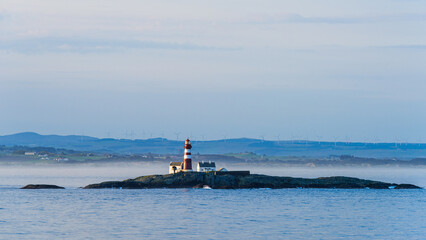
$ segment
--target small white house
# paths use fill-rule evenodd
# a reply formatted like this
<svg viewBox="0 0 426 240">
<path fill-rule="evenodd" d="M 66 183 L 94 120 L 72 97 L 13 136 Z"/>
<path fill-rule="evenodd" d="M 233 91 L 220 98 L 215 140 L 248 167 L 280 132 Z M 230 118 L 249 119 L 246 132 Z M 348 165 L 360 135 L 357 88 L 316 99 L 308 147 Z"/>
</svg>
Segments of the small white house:
<svg viewBox="0 0 426 240">
<path fill-rule="evenodd" d="M 176 173 L 181 172 L 182 168 L 182 162 L 170 162 L 169 169 L 169 174 L 173 174 Z"/>
<path fill-rule="evenodd" d="M 197 172 L 203 172 L 216 171 L 216 167 L 215 162 L 210 162 L 210 161 L 208 162 L 198 162 L 197 167 Z"/>
<path fill-rule="evenodd" d="M 27 156 L 35 156 L 36 153 L 34 152 L 25 152 L 24 155 Z"/>
<path fill-rule="evenodd" d="M 57 162 L 66 162 L 70 160 L 68 158 L 58 157 L 55 159 Z"/>
</svg>

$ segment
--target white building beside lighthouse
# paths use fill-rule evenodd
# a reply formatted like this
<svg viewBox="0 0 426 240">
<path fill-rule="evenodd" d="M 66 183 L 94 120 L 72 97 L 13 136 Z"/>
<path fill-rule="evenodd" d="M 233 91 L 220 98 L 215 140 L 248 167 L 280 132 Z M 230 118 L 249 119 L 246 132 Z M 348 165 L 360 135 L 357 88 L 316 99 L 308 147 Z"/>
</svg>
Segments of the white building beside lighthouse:
<svg viewBox="0 0 426 240">
<path fill-rule="evenodd" d="M 170 162 L 169 169 L 169 174 L 174 174 L 180 172 L 181 172 L 183 163 L 181 162 Z"/>
<path fill-rule="evenodd" d="M 216 171 L 216 166 L 215 162 L 198 162 L 197 167 L 197 172 L 205 172 Z"/>
</svg>

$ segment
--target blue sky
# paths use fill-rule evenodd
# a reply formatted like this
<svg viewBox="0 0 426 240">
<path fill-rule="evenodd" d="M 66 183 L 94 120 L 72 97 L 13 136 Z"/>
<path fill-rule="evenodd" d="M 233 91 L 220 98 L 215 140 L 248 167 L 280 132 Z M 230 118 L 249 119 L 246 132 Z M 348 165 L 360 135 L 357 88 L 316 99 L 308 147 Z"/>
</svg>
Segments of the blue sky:
<svg viewBox="0 0 426 240">
<path fill-rule="evenodd" d="M 413 0 L 357 1 L 198 1 L 14 1 L 3 0 L 0 5 L 0 135 L 32 130 L 44 134 L 83 134 L 101 137 L 138 138 L 156 137 L 210 139 L 244 137 L 275 139 L 307 139 L 316 140 L 426 142 L 426 2 Z"/>
</svg>

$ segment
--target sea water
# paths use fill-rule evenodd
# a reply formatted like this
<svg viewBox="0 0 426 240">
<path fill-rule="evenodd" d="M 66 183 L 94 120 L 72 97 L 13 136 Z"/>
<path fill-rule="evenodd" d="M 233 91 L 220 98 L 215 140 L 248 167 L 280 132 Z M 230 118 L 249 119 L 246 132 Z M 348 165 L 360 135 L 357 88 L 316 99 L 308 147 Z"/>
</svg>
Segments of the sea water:
<svg viewBox="0 0 426 240">
<path fill-rule="evenodd" d="M 4 187 L 0 189 L 0 239 L 226 239 L 426 239 L 426 190 L 382 190 L 294 189 L 213 190 L 201 189 L 151 189 L 131 190 L 107 189 L 23 190 Z"/>
<path fill-rule="evenodd" d="M 16 172 L 7 176 L 4 171 L 0 182 L 0 239 L 426 239 L 426 190 L 392 190 L 354 189 L 350 190 L 336 189 L 256 189 L 234 190 L 195 189 L 141 189 L 137 190 L 115 189 L 78 189 L 79 184 L 104 179 L 108 176 L 90 176 L 86 179 L 88 173 L 80 173 L 79 179 L 74 171 L 64 175 L 64 171 L 59 170 L 59 176 L 41 177 L 32 172 L 27 177 Z M 67 189 L 25 190 L 19 189 L 21 183 L 66 183 Z M 117 174 L 110 178 L 120 178 Z M 45 176 L 45 172 L 40 173 Z"/>
</svg>

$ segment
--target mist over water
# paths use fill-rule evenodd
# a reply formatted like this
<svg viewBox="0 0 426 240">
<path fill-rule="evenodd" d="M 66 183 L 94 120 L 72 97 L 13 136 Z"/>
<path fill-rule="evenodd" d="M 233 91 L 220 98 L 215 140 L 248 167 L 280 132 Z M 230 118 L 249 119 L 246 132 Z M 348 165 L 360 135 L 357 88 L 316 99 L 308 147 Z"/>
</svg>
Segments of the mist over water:
<svg viewBox="0 0 426 240">
<path fill-rule="evenodd" d="M 162 174 L 168 173 L 168 164 L 158 165 L 160 164 L 113 164 L 115 165 L 101 166 L 82 165 L 66 166 L 12 166 L 0 167 L 0 185 L 5 186 L 19 186 L 34 183 L 54 184 L 66 187 L 82 187 L 89 184 L 104 181 L 115 181 L 138 177 L 143 175 Z"/>
<path fill-rule="evenodd" d="M 89 184 L 105 181 L 115 181 L 138 177 L 139 176 L 157 174 L 168 174 L 168 163 L 137 163 L 125 164 L 114 164 L 97 166 L 84 164 L 80 165 L 67 166 L 63 165 L 41 166 L 0 166 L 0 186 L 5 187 L 20 187 L 29 184 L 53 184 L 72 188 L 85 186 Z M 230 170 L 249 170 L 255 174 L 263 174 L 275 176 L 284 176 L 310 178 L 337 176 L 344 176 L 396 183 L 408 183 L 417 185 L 426 188 L 426 168 L 378 167 L 272 167 L 258 167 L 251 165 L 242 165 L 224 164 L 218 163 L 218 167 L 224 167 Z"/>
</svg>

